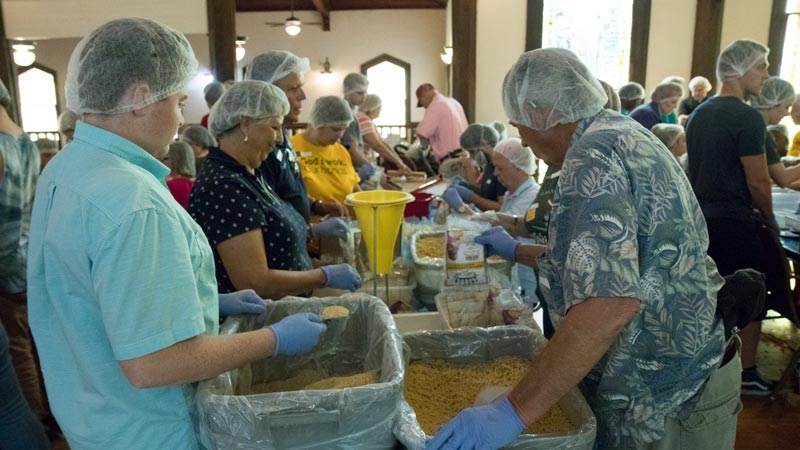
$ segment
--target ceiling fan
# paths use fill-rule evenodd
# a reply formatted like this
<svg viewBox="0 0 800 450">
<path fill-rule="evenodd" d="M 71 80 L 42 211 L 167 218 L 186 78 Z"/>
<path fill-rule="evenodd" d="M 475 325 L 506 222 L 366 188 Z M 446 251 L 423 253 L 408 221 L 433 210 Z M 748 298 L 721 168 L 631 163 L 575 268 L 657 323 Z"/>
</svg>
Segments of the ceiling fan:
<svg viewBox="0 0 800 450">
<path fill-rule="evenodd" d="M 302 25 L 323 25 L 323 22 L 307 22 L 303 23 L 294 15 L 293 0 L 291 0 L 290 3 L 291 12 L 290 16 L 283 22 L 265 22 L 265 24 L 274 27 L 284 27 L 287 34 L 294 36 L 300 33 Z"/>
</svg>

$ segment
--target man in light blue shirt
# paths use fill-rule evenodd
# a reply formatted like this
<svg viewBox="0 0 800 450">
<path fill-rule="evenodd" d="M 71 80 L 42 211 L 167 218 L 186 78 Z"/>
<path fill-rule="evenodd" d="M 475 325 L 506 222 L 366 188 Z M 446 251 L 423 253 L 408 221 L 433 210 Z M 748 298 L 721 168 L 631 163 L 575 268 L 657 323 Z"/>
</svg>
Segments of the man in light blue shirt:
<svg viewBox="0 0 800 450">
<path fill-rule="evenodd" d="M 187 81 L 195 74 L 196 60 L 185 36 L 156 22 L 142 19 L 119 19 L 101 26 L 78 43 L 70 60 L 66 88 L 67 106 L 84 118 L 77 125 L 74 139 L 42 173 L 34 202 L 28 266 L 29 318 L 40 356 L 53 411 L 72 449 L 199 449 L 194 417 L 193 383 L 272 355 L 291 355 L 310 350 L 326 327 L 312 314 L 290 316 L 268 328 L 230 336 L 216 336 L 219 315 L 264 312 L 264 303 L 249 290 L 218 297 L 211 249 L 201 229 L 170 195 L 163 180 L 170 170 L 160 162 L 181 121 Z"/>
</svg>

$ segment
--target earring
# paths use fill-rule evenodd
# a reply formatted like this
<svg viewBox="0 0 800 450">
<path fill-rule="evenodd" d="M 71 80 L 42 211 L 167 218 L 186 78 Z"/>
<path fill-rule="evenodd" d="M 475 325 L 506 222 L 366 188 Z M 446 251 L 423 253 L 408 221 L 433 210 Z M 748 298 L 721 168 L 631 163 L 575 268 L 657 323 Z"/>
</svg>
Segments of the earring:
<svg viewBox="0 0 800 450">
<path fill-rule="evenodd" d="M 248 141 L 248 135 L 245 135 L 243 141 L 246 142 Z"/>
</svg>

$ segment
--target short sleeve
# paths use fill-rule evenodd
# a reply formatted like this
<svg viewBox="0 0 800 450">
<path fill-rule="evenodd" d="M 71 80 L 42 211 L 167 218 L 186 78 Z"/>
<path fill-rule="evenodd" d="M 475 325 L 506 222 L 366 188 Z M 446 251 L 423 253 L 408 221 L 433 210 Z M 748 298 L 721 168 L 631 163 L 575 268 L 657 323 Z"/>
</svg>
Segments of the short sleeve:
<svg viewBox="0 0 800 450">
<path fill-rule="evenodd" d="M 422 119 L 417 126 L 416 133 L 426 138 L 431 138 L 435 133 L 437 128 L 440 115 L 437 109 L 437 104 L 433 101 L 425 111 Z"/>
<path fill-rule="evenodd" d="M 231 238 L 261 227 L 266 221 L 263 211 L 251 194 L 248 188 L 234 177 L 207 180 L 200 185 L 196 184 L 190 208 L 191 214 L 204 231 L 212 248 Z"/>
<path fill-rule="evenodd" d="M 358 125 L 362 136 L 365 136 L 369 134 L 376 134 L 376 130 L 375 126 L 373 122 L 366 114 L 359 112 L 358 115 Z"/>
<path fill-rule="evenodd" d="M 154 210 L 143 210 L 131 214 L 104 238 L 92 261 L 92 281 L 105 329 L 116 359 L 121 360 L 133 359 L 162 349 L 205 332 L 203 309 L 191 259 L 199 257 L 197 252 L 190 252 L 190 246 L 197 243 L 192 239 L 187 240 L 187 235 L 177 218 Z"/>
<path fill-rule="evenodd" d="M 767 161 L 768 165 L 778 164 L 782 162 L 780 156 L 777 152 L 777 145 L 772 135 L 768 131 L 765 137 L 765 149 Z"/>
<path fill-rule="evenodd" d="M 628 297 L 639 298 L 639 266 L 636 212 L 628 175 L 622 163 L 615 154 L 607 154 L 591 147 L 575 148 L 565 163 L 561 176 L 560 195 L 555 209 L 558 240 L 552 253 L 558 258 L 565 310 L 591 297 Z"/>
<path fill-rule="evenodd" d="M 757 155 L 765 153 L 766 137 L 767 132 L 764 122 L 759 113 L 749 108 L 750 117 L 744 118 L 742 123 L 748 123 L 753 125 L 740 128 L 738 132 L 738 139 L 736 139 L 737 151 L 740 157 Z"/>
</svg>

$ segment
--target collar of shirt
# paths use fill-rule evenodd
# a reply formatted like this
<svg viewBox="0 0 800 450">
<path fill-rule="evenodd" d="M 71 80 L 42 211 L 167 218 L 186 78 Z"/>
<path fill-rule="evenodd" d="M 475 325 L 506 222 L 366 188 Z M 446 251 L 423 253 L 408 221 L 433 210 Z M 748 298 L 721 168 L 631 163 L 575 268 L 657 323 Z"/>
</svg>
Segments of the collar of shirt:
<svg viewBox="0 0 800 450">
<path fill-rule="evenodd" d="M 82 121 L 78 121 L 75 128 L 74 140 L 83 142 L 114 154 L 133 164 L 143 168 L 154 175 L 162 184 L 166 185 L 165 178 L 170 172 L 170 169 L 142 148 L 130 141 L 112 132 L 91 125 Z"/>
<path fill-rule="evenodd" d="M 520 196 L 529 190 L 533 188 L 534 183 L 532 177 L 528 177 L 513 193 L 506 194 L 508 198 L 506 201 L 509 201 Z"/>
<path fill-rule="evenodd" d="M 256 184 L 260 188 L 271 192 L 271 188 L 268 184 L 264 183 L 258 168 L 256 168 L 253 174 L 252 174 L 240 163 L 221 149 L 217 147 L 209 147 L 209 153 L 207 159 L 215 161 L 231 171 L 243 176 L 247 180 Z"/>
<path fill-rule="evenodd" d="M 569 144 L 567 152 L 571 149 L 578 140 L 582 137 L 585 132 L 589 127 L 602 112 L 602 110 L 594 115 L 590 117 L 579 120 L 576 128 L 573 134 Z"/>
</svg>

